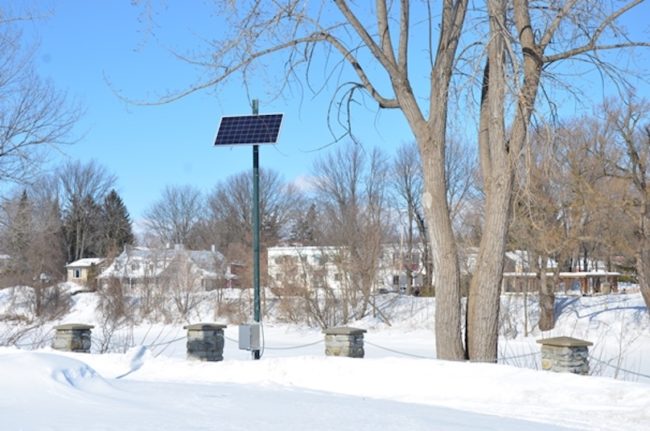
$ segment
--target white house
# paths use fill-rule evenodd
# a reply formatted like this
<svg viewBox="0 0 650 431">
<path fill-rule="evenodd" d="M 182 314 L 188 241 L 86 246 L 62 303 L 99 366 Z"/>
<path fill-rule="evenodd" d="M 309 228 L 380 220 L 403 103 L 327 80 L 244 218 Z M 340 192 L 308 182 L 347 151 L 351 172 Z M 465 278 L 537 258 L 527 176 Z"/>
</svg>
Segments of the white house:
<svg viewBox="0 0 650 431">
<path fill-rule="evenodd" d="M 192 277 L 192 282 L 200 283 L 201 287 L 208 290 L 224 287 L 227 274 L 223 255 L 215 250 L 187 250 L 181 245 L 177 245 L 173 248 L 157 249 L 151 249 L 143 247 L 128 247 L 97 277 L 103 284 L 116 280 L 132 288 L 139 285 L 157 285 L 166 280 L 177 278 L 185 272 L 186 277 Z"/>
<path fill-rule="evenodd" d="M 348 249 L 344 247 L 320 246 L 281 246 L 267 248 L 267 265 L 270 287 L 285 288 L 295 286 L 314 288 L 322 288 L 326 287 L 335 290 L 339 290 L 343 287 L 347 277 L 354 272 L 347 257 Z M 375 291 L 405 291 L 409 280 L 408 272 L 414 288 L 421 286 L 424 267 L 420 261 L 420 252 L 413 252 L 410 257 L 399 245 L 390 244 L 382 246 L 375 283 Z"/>
</svg>

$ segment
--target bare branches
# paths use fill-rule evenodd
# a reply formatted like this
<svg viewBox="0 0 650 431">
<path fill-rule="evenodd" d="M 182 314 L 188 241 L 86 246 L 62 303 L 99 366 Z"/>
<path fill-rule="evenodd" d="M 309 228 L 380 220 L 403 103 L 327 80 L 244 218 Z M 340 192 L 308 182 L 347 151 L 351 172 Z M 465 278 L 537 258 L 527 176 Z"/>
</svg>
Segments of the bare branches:
<svg viewBox="0 0 650 431">
<path fill-rule="evenodd" d="M 146 223 L 149 228 L 158 235 L 159 239 L 163 245 L 168 244 L 177 244 L 190 245 L 190 238 L 192 233 L 203 214 L 203 204 L 200 192 L 192 186 L 176 187 L 167 186 L 163 192 L 161 199 L 154 204 L 146 213 Z"/>
<path fill-rule="evenodd" d="M 539 43 L 539 45 L 542 51 L 542 53 L 551 41 L 555 33 L 560 25 L 562 21 L 569 13 L 574 7 L 578 0 L 571 0 L 566 2 L 562 9 L 560 11 L 555 17 L 552 22 L 546 30 Z"/>
<path fill-rule="evenodd" d="M 650 42 L 636 41 L 628 41 L 617 43 L 609 43 L 599 44 L 603 32 L 614 24 L 618 18 L 644 1 L 642 0 L 634 0 L 626 4 L 605 17 L 595 30 L 588 36 L 589 40 L 584 45 L 555 54 L 543 57 L 543 63 L 552 63 L 561 60 L 572 58 L 584 53 L 617 49 L 635 47 L 650 47 Z M 558 14 L 552 25 L 548 28 L 541 42 L 547 42 L 543 46 L 550 42 L 554 32 L 560 24 L 559 21 L 566 17 L 568 10 L 564 7 Z M 570 6 L 572 2 L 568 2 L 566 6 Z"/>
<path fill-rule="evenodd" d="M 0 181 L 11 181 L 18 182 L 31 179 L 47 155 L 47 149 L 64 143 L 80 115 L 80 111 L 74 107 L 70 107 L 65 95 L 56 91 L 50 84 L 40 78 L 33 69 L 33 49 L 25 49 L 21 44 L 20 32 L 10 24 L 11 19 L 0 22 Z"/>
<path fill-rule="evenodd" d="M 381 64 L 392 77 L 397 74 L 394 61 L 387 57 L 383 51 L 375 42 L 364 25 L 352 11 L 347 4 L 345 0 L 335 0 L 335 2 L 342 14 L 361 39 L 366 47 L 370 50 L 372 54 Z"/>
</svg>

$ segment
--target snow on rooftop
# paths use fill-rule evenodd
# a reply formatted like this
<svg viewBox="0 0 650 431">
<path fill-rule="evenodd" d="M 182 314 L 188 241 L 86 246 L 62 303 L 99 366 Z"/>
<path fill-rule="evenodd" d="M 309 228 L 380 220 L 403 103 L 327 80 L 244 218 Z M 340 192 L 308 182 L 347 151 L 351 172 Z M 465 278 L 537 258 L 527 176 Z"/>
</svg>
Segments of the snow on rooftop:
<svg viewBox="0 0 650 431">
<path fill-rule="evenodd" d="M 101 264 L 104 260 L 104 258 L 84 258 L 72 262 L 67 264 L 66 266 L 67 268 L 78 267 L 89 267 L 93 265 L 97 265 Z"/>
</svg>

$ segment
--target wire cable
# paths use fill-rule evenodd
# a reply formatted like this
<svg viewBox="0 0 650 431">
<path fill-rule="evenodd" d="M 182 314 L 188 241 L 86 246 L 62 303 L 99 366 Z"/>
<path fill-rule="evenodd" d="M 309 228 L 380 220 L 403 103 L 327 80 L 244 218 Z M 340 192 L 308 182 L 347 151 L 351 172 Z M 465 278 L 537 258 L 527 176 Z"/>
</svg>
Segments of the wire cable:
<svg viewBox="0 0 650 431">
<path fill-rule="evenodd" d="M 390 352 L 400 354 L 402 355 L 420 359 L 436 359 L 433 357 L 420 355 L 404 352 L 397 350 L 388 348 L 371 342 L 365 339 L 364 343 L 377 348 Z"/>
<path fill-rule="evenodd" d="M 534 352 L 526 354 L 512 356 L 510 357 L 498 358 L 503 361 L 507 361 L 517 359 L 534 356 L 537 356 L 541 354 L 541 352 Z"/>
<path fill-rule="evenodd" d="M 144 345 L 142 346 L 149 348 L 156 347 L 164 345 L 168 345 L 175 342 L 182 340 L 186 338 L 186 336 L 182 336 L 168 341 L 166 341 Z"/>
<path fill-rule="evenodd" d="M 299 345 L 289 346 L 275 347 L 267 346 L 265 342 L 265 338 L 263 338 L 263 349 L 260 351 L 263 352 L 266 350 L 286 350 L 299 349 L 308 347 L 316 345 L 324 342 L 324 340 L 322 339 L 312 342 Z M 229 341 L 238 345 L 239 341 L 230 337 L 224 336 L 225 340 Z M 263 337 L 263 331 L 262 334 Z M 260 357 L 261 359 L 261 354 Z"/>
<path fill-rule="evenodd" d="M 321 339 L 313 342 L 294 346 L 272 347 L 266 346 L 266 349 L 271 350 L 288 350 L 299 349 L 309 347 L 323 343 L 325 341 Z"/>
<path fill-rule="evenodd" d="M 592 360 L 608 367 L 636 376 L 645 378 L 650 379 L 650 375 L 645 375 L 647 374 L 640 373 L 625 369 L 624 368 L 612 365 L 607 362 L 603 361 L 592 356 L 588 356 L 590 361 Z"/>
<path fill-rule="evenodd" d="M 48 337 L 40 341 L 35 341 L 31 343 L 19 343 L 17 342 L 11 344 L 14 346 L 20 348 L 28 348 L 32 349 L 37 348 L 44 346 L 51 345 L 51 343 L 54 337 Z"/>
</svg>

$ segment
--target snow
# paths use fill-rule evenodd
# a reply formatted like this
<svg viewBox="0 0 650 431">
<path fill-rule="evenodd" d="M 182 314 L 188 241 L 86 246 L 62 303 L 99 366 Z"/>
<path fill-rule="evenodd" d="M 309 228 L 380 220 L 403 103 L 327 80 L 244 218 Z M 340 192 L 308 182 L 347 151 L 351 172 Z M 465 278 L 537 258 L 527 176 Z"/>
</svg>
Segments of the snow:
<svg viewBox="0 0 650 431">
<path fill-rule="evenodd" d="M 67 264 L 65 268 L 83 268 L 101 264 L 104 260 L 104 258 L 84 258 L 72 262 Z"/>
<path fill-rule="evenodd" d="M 586 297 L 558 297 L 558 323 L 555 330 L 544 334 L 530 325 L 525 330 L 521 297 L 503 298 L 507 311 L 501 320 L 510 335 L 501 339 L 499 364 L 475 364 L 435 360 L 432 320 L 433 300 L 396 296 L 379 305 L 392 325 L 371 317 L 352 324 L 367 329 L 365 359 L 325 357 L 322 333 L 318 329 L 272 321 L 264 325 L 265 351 L 261 360 L 255 361 L 237 347 L 237 325 L 229 324 L 225 331 L 226 339 L 223 362 L 202 362 L 186 360 L 183 324 L 144 323 L 129 329 L 133 347 L 123 352 L 99 354 L 95 345 L 91 354 L 57 352 L 45 346 L 35 350 L 0 347 L 0 429 L 15 430 L 244 430 L 452 430 L 650 430 L 650 376 L 650 361 L 642 360 L 650 355 L 650 321 L 639 294 Z M 537 339 L 561 334 L 594 341 L 592 360 L 593 376 L 581 376 L 540 371 Z M 57 322 L 101 323 L 94 312 L 96 297 L 92 294 L 75 294 L 72 312 Z M 536 320 L 537 308 L 532 303 L 526 308 L 531 322 Z M 102 336 L 97 327 L 92 337 Z"/>
</svg>

